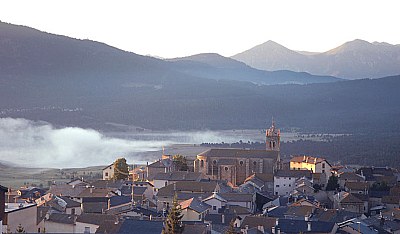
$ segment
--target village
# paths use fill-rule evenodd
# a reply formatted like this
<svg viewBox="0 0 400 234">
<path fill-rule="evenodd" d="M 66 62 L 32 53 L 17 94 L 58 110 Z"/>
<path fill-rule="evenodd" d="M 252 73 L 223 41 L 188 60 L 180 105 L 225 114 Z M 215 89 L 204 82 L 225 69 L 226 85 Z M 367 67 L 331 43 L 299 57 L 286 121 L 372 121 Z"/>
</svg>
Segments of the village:
<svg viewBox="0 0 400 234">
<path fill-rule="evenodd" d="M 8 188 L 0 185 L 0 216 L 2 233 L 171 233 L 171 222 L 179 225 L 172 231 L 182 233 L 202 233 L 206 234 L 241 233 L 245 234 L 260 233 L 271 233 L 275 234 L 294 233 L 400 233 L 400 174 L 398 170 L 390 167 L 335 165 L 324 158 L 310 155 L 293 155 L 288 159 L 282 159 L 280 153 L 281 132 L 272 121 L 272 126 L 265 132 L 265 150 L 212 148 L 197 155 L 192 159 L 183 155 L 170 155 L 162 154 L 158 160 L 144 165 L 129 165 L 124 158 L 118 158 L 102 169 L 102 180 L 75 178 L 66 183 L 54 181 L 48 189 L 31 186 L 20 188 Z"/>
</svg>

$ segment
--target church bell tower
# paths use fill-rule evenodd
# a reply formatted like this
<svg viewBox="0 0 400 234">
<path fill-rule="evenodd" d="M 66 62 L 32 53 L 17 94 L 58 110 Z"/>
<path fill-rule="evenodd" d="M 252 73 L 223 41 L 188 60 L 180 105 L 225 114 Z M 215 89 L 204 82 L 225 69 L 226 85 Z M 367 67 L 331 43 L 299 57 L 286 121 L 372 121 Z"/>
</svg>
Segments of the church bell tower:
<svg viewBox="0 0 400 234">
<path fill-rule="evenodd" d="M 280 129 L 275 128 L 275 123 L 273 119 L 272 120 L 272 124 L 270 128 L 266 130 L 266 150 L 269 151 L 280 151 Z"/>
</svg>

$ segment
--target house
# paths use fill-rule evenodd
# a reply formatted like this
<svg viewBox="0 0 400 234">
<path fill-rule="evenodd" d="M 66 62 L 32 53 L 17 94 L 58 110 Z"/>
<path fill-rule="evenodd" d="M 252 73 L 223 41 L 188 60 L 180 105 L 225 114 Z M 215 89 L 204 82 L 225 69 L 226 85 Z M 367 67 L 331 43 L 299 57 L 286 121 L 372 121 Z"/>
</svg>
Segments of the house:
<svg viewBox="0 0 400 234">
<path fill-rule="evenodd" d="M 45 218 L 44 223 L 44 229 L 46 233 L 76 233 L 75 228 L 75 222 L 77 217 L 78 216 L 74 215 L 59 213 L 51 213 Z"/>
<path fill-rule="evenodd" d="M 350 193 L 357 194 L 361 194 L 368 195 L 369 188 L 370 186 L 368 182 L 348 182 L 350 181 L 346 182 L 344 186 L 345 190 L 346 191 Z"/>
<path fill-rule="evenodd" d="M 362 176 L 353 172 L 343 172 L 343 173 L 337 175 L 339 186 L 342 188 L 344 188 L 346 182 L 364 182 L 365 180 L 366 179 Z"/>
<path fill-rule="evenodd" d="M 335 222 L 314 221 L 306 218 L 302 220 L 288 219 L 277 219 L 276 224 L 272 229 L 272 233 L 278 233 L 282 232 L 287 234 L 302 233 L 321 233 L 319 234 L 325 233 L 334 234 L 338 230 L 338 226 Z"/>
<path fill-rule="evenodd" d="M 334 207 L 339 209 L 343 209 L 347 211 L 353 212 L 361 214 L 369 212 L 368 211 L 368 201 L 364 201 L 356 196 L 356 194 L 352 194 L 344 191 L 342 191 L 333 196 L 334 202 Z"/>
<path fill-rule="evenodd" d="M 307 170 L 278 170 L 274 175 L 274 191 L 275 195 L 286 195 L 290 194 L 291 191 L 295 189 L 295 186 L 296 180 L 302 178 L 302 177 L 311 178 L 311 171 Z"/>
<path fill-rule="evenodd" d="M 147 165 L 146 168 L 147 180 L 152 181 L 157 174 L 159 173 L 163 173 L 172 172 L 173 170 L 173 161 L 171 156 L 169 155 L 162 155 L 162 158 L 152 163 Z"/>
<path fill-rule="evenodd" d="M 122 221 L 121 225 L 117 231 L 112 233 L 126 234 L 137 233 L 156 234 L 160 234 L 162 230 L 163 224 L 163 222 L 161 221 L 138 220 L 133 219 L 126 219 Z"/>
<path fill-rule="evenodd" d="M 75 232 L 78 233 L 95 233 L 98 227 L 103 223 L 110 221 L 115 223 L 119 221 L 118 217 L 114 215 L 100 214 L 83 214 L 79 216 L 78 216 L 76 220 L 76 225 Z"/>
<path fill-rule="evenodd" d="M 240 191 L 246 191 L 245 187 L 251 185 L 256 191 L 265 192 L 270 193 L 268 194 L 273 194 L 274 188 L 274 175 L 271 173 L 254 173 L 254 174 L 250 176 L 245 180 L 243 184 L 238 187 L 242 190 Z"/>
<path fill-rule="evenodd" d="M 40 188 L 34 187 L 29 187 L 25 188 L 22 188 L 18 190 L 17 191 L 18 196 L 14 197 L 17 202 L 18 200 L 22 202 L 26 201 L 27 202 L 33 202 L 38 198 L 39 198 L 45 194 L 45 190 Z"/>
<path fill-rule="evenodd" d="M 114 163 L 107 166 L 102 169 L 103 180 L 111 180 L 114 176 L 114 172 L 115 168 L 114 164 Z"/>
<path fill-rule="evenodd" d="M 205 203 L 200 201 L 196 198 L 191 198 L 187 200 L 179 203 L 181 207 L 183 218 L 182 216 L 182 221 L 202 221 L 207 213 L 211 206 Z"/>
<path fill-rule="evenodd" d="M 80 186 L 74 186 L 67 184 L 53 184 L 55 185 L 51 185 L 49 190 L 46 192 L 58 196 L 63 196 L 68 197 L 72 199 L 77 197 L 82 191 L 86 189 L 86 187 Z"/>
<path fill-rule="evenodd" d="M 219 195 L 227 201 L 226 204 L 229 205 L 234 205 L 243 207 L 248 209 L 248 210 L 253 212 L 255 209 L 255 194 L 251 194 L 235 193 L 219 193 Z"/>
<path fill-rule="evenodd" d="M 391 168 L 387 167 L 362 167 L 355 172 L 365 178 L 365 181 L 369 182 L 371 186 L 374 182 L 380 183 L 384 183 L 388 185 L 389 186 L 393 186 L 395 185 L 397 181 L 397 177 L 395 174 L 395 170 Z"/>
<path fill-rule="evenodd" d="M 155 189 L 157 190 L 170 184 L 175 183 L 179 181 L 199 181 L 203 178 L 202 177 L 201 173 L 197 172 L 181 171 L 176 171 L 172 172 L 168 172 L 166 173 L 164 172 L 156 174 L 154 178 L 153 179 L 153 184 Z"/>
<path fill-rule="evenodd" d="M 301 206 L 281 206 L 270 209 L 265 215 L 269 217 L 279 218 L 296 219 L 302 220 L 305 217 L 311 217 L 316 209 L 315 207 L 311 206 L 299 205 Z"/>
<path fill-rule="evenodd" d="M 234 226 L 239 232 L 240 230 L 239 229 L 241 222 L 242 219 L 234 214 L 207 214 L 204 220 L 204 223 L 210 226 L 211 232 L 211 233 L 220 234 L 225 234 L 229 227 L 230 222 L 232 221 L 234 222 Z"/>
<path fill-rule="evenodd" d="M 331 172 L 331 166 L 329 162 L 325 159 L 324 158 L 320 158 L 309 156 L 304 156 L 306 155 L 302 156 L 294 156 L 290 161 L 290 169 L 293 170 L 309 170 L 313 173 L 323 173 L 327 175 L 327 179 L 330 176 Z"/>
<path fill-rule="evenodd" d="M 147 179 L 148 178 L 147 174 L 146 165 L 142 165 L 134 164 L 133 167 L 133 169 L 129 171 L 129 176 L 128 180 L 133 181 L 143 181 Z"/>
<path fill-rule="evenodd" d="M 255 229 L 261 232 L 257 232 L 259 233 L 270 233 L 272 229 L 276 224 L 276 218 L 261 216 L 246 216 L 240 226 L 242 233 L 250 233 L 251 229 Z"/>
<path fill-rule="evenodd" d="M 0 230 L 3 234 L 2 225 L 3 227 L 3 221 L 5 214 L 5 205 L 6 201 L 5 199 L 5 195 L 8 190 L 9 189 L 5 187 L 0 185 Z"/>
<path fill-rule="evenodd" d="M 176 193 L 178 202 L 181 202 L 188 199 L 193 198 L 205 198 L 209 196 L 214 192 L 219 192 L 220 190 L 219 184 L 215 181 L 202 181 L 198 182 L 184 181 L 180 181 L 162 188 L 158 191 L 157 196 L 157 210 L 160 211 L 164 209 L 168 210 L 169 206 L 172 202 Z"/>
<path fill-rule="evenodd" d="M 219 210 L 225 207 L 227 203 L 227 200 L 220 196 L 217 192 L 213 192 L 211 196 L 204 198 L 202 201 L 211 206 L 209 213 L 214 214 L 215 214 L 219 213 Z"/>
<path fill-rule="evenodd" d="M 10 232 L 15 232 L 20 224 L 24 224 L 22 226 L 27 233 L 37 233 L 37 207 L 36 203 L 31 204 L 21 203 L 5 203 L 5 210 L 3 222 L 3 230 Z"/>
</svg>

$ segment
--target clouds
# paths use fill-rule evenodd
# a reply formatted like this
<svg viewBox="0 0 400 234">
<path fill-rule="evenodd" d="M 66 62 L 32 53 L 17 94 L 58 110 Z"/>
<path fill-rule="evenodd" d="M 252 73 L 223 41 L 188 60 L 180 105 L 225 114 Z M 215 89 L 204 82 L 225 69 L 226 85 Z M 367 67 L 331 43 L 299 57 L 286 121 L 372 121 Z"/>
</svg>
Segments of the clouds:
<svg viewBox="0 0 400 234">
<path fill-rule="evenodd" d="M 46 122 L 37 122 L 24 119 L 0 118 L 0 162 L 10 163 L 17 166 L 32 167 L 49 167 L 62 168 L 83 167 L 109 164 L 119 157 L 126 157 L 129 163 L 143 163 L 147 161 L 153 161 L 160 157 L 160 152 L 163 146 L 167 147 L 176 144 L 198 144 L 206 142 L 211 143 L 246 141 L 264 141 L 264 134 L 258 130 L 237 130 L 213 131 L 169 132 L 157 132 L 147 131 L 142 133 L 122 132 L 107 133 L 106 135 L 94 130 L 75 127 L 56 128 Z M 167 153 L 174 154 L 173 149 L 168 149 Z"/>
<path fill-rule="evenodd" d="M 151 141 L 129 140 L 107 137 L 100 133 L 94 130 L 71 127 L 57 129 L 47 123 L 39 122 L 35 122 L 24 119 L 0 118 L 0 157 L 1 161 L 10 162 L 18 166 L 39 167 L 81 167 L 98 165 L 102 165 L 113 162 L 117 157 L 128 156 L 132 157 L 137 161 L 147 160 L 140 155 L 141 152 L 154 151 L 158 150 L 164 145 L 168 145 L 172 143 L 167 141 Z"/>
</svg>

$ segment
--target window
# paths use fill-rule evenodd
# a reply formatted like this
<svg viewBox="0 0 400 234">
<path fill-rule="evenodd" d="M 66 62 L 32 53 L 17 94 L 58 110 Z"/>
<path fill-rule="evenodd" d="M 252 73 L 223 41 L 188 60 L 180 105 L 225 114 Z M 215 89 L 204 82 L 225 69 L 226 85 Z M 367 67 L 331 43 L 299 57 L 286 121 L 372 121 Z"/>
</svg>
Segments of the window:
<svg viewBox="0 0 400 234">
<path fill-rule="evenodd" d="M 278 192 L 275 192 L 275 195 L 278 195 Z"/>
<path fill-rule="evenodd" d="M 325 163 L 322 163 L 322 168 L 325 168 Z"/>
<path fill-rule="evenodd" d="M 213 206 L 213 210 L 217 210 L 217 207 L 215 206 Z"/>
<path fill-rule="evenodd" d="M 256 166 L 257 162 L 255 161 L 254 160 L 253 165 Z"/>
<path fill-rule="evenodd" d="M 276 187 L 281 187 L 278 185 L 276 185 Z"/>
<path fill-rule="evenodd" d="M 168 181 L 165 181 L 165 186 L 169 185 L 168 184 Z"/>
<path fill-rule="evenodd" d="M 290 184 L 287 186 L 291 187 L 291 184 Z"/>
<path fill-rule="evenodd" d="M 85 227 L 84 229 L 84 233 L 87 234 L 91 233 L 90 232 L 90 227 Z"/>
<path fill-rule="evenodd" d="M 216 165 L 217 163 L 217 161 L 215 160 L 213 160 L 213 164 Z"/>
<path fill-rule="evenodd" d="M 105 176 L 108 177 L 108 172 L 105 172 Z"/>
<path fill-rule="evenodd" d="M 245 162 L 241 161 L 238 163 L 242 166 L 244 163 Z"/>
<path fill-rule="evenodd" d="M 200 166 L 203 167 L 204 167 L 204 161 L 202 160 L 200 160 Z"/>
<path fill-rule="evenodd" d="M 322 173 L 325 173 L 325 170 L 322 170 Z"/>
<path fill-rule="evenodd" d="M 227 167 L 224 168 L 226 172 L 227 171 L 230 169 Z"/>
<path fill-rule="evenodd" d="M 199 220 L 201 220 L 201 214 L 199 214 Z"/>
<path fill-rule="evenodd" d="M 291 180 L 291 177 L 289 177 L 289 180 Z"/>
</svg>

